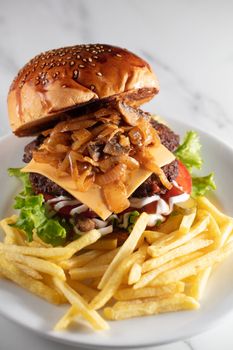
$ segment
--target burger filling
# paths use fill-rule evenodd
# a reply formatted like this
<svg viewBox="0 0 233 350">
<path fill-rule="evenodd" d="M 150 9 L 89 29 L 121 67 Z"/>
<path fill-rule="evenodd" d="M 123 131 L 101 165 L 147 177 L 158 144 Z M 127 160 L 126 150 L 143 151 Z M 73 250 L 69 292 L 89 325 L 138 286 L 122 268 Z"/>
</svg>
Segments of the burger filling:
<svg viewBox="0 0 233 350">
<path fill-rule="evenodd" d="M 29 240 L 32 239 L 34 229 L 45 242 L 57 245 L 93 229 L 97 229 L 104 235 L 117 235 L 119 245 L 127 238 L 141 212 L 147 212 L 149 216 L 148 228 L 156 229 L 169 215 L 173 210 L 175 204 L 189 199 L 192 188 L 192 179 L 189 171 L 193 167 L 200 167 L 202 161 L 199 154 L 200 148 L 198 137 L 195 132 L 189 132 L 183 144 L 179 146 L 179 137 L 165 125 L 152 118 L 149 114 L 128 106 L 121 101 L 113 106 L 100 109 L 96 112 L 73 119 L 67 116 L 53 128 L 41 133 L 37 138 L 25 147 L 23 161 L 28 164 L 32 159 L 39 163 L 48 163 L 55 167 L 59 176 L 71 176 L 80 191 L 85 191 L 94 184 L 100 185 L 103 195 L 109 208 L 113 213 L 107 220 L 103 220 L 92 210 L 72 196 L 57 184 L 46 177 L 37 173 L 22 173 L 17 169 L 11 169 L 9 174 L 20 177 L 24 183 L 25 189 L 16 198 L 15 208 L 21 210 L 16 226 L 24 230 L 28 235 Z M 127 172 L 142 167 L 153 173 L 134 192 L 128 199 L 125 182 Z M 177 159 L 161 168 L 157 166 L 147 150 L 152 145 L 162 144 L 170 151 L 176 154 Z M 213 174 L 206 177 L 193 179 L 194 188 L 197 194 L 203 193 L 208 189 L 214 189 Z"/>
<path fill-rule="evenodd" d="M 86 232 L 97 227 L 104 234 L 108 234 L 117 229 L 126 230 L 128 233 L 132 228 L 140 212 L 152 207 L 148 226 L 154 227 L 164 220 L 164 215 L 168 215 L 171 211 L 173 206 L 173 202 L 166 202 L 162 197 L 168 192 L 168 188 L 163 184 L 159 176 L 154 173 L 142 184 L 136 189 L 129 199 L 129 206 L 119 213 L 111 215 L 106 221 L 101 220 L 96 213 L 91 210 L 85 205 L 75 199 L 61 187 L 51 180 L 42 175 L 35 173 L 29 173 L 29 179 L 32 187 L 35 194 L 42 194 L 49 208 L 72 223 L 76 233 Z M 106 126 L 102 131 L 104 136 L 96 140 L 88 142 L 85 150 L 82 154 L 90 158 L 91 163 L 83 162 L 86 166 L 90 165 L 109 166 L 108 173 L 118 165 L 123 156 L 127 155 L 128 159 L 135 154 L 135 144 L 132 148 L 132 136 L 133 125 L 129 125 L 132 121 L 132 115 L 123 126 L 129 128 L 127 136 L 116 128 L 117 122 L 117 113 L 112 119 L 112 124 L 107 124 L 100 123 L 96 126 L 93 121 L 90 122 L 92 134 L 99 128 L 100 132 L 103 126 Z M 179 145 L 179 136 L 177 135 L 165 125 L 158 122 L 152 118 L 147 114 L 127 106 L 127 110 L 136 113 L 136 118 L 142 118 L 149 121 L 150 125 L 156 132 L 159 137 L 161 143 L 172 152 L 175 152 Z M 50 161 L 52 156 L 55 161 L 54 151 L 54 147 L 50 148 L 45 151 L 41 151 L 41 146 L 52 144 L 47 132 L 40 135 L 26 146 L 24 151 L 23 160 L 27 164 L 34 158 L 38 161 L 42 161 L 42 155 Z M 173 184 L 178 174 L 178 161 L 176 160 L 161 168 L 168 182 Z M 113 111 L 109 110 L 102 110 L 101 115 L 105 117 Z M 65 148 L 70 146 L 65 138 L 60 141 Z M 94 168 L 96 178 L 100 172 L 98 168 Z M 131 161 L 136 160 L 133 166 L 137 166 L 136 159 L 132 157 Z M 124 136 L 124 146 L 122 146 L 122 136 Z M 135 137 L 140 138 L 140 133 L 137 137 L 135 130 Z M 120 167 L 117 172 L 120 173 Z M 102 173 L 107 175 L 106 171 Z M 64 154 L 62 161 L 65 159 Z M 184 193 L 180 192 L 179 196 Z"/>
</svg>

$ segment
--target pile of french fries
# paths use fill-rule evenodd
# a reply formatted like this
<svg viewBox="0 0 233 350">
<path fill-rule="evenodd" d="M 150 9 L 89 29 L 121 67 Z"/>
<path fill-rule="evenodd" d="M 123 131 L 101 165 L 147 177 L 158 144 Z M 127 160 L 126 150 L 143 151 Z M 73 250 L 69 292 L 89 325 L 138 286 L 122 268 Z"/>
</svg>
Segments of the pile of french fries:
<svg viewBox="0 0 233 350">
<path fill-rule="evenodd" d="M 205 290 L 210 275 L 214 267 L 233 252 L 233 219 L 223 214 L 206 197 L 200 197 L 193 202 L 192 209 L 175 210 L 164 223 L 159 226 L 158 231 L 146 231 L 148 216 L 145 212 L 141 214 L 128 238 L 121 246 L 117 246 L 117 239 L 102 238 L 98 230 L 90 231 L 76 240 L 62 247 L 53 247 L 43 242 L 34 232 L 32 242 L 28 242 L 24 233 L 12 226 L 18 217 L 14 216 L 5 219 L 0 222 L 1 227 L 4 233 L 4 239 L 0 244 L 0 274 L 24 288 L 54 304 L 71 304 L 66 313 L 55 326 L 56 331 L 65 329 L 73 322 L 77 322 L 81 318 L 85 319 L 94 330 L 102 330 L 110 328 L 106 320 L 120 320 L 141 316 L 181 310 L 191 310 L 199 308 L 199 302 Z"/>
</svg>

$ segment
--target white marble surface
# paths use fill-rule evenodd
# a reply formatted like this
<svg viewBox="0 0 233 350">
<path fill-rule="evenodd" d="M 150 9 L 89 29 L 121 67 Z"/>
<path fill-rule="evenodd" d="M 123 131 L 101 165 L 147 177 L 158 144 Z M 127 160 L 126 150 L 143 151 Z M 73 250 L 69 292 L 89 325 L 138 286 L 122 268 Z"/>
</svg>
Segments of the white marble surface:
<svg viewBox="0 0 233 350">
<path fill-rule="evenodd" d="M 212 132 L 233 146 L 233 109 L 232 96 L 233 74 L 233 1 L 229 0 L 166 0 L 162 1 L 152 0 L 96 0 L 42 0 L 38 1 L 22 0 L 0 0 L 0 119 L 0 137 L 10 132 L 7 119 L 6 98 L 10 82 L 20 67 L 29 59 L 41 51 L 70 44 L 96 42 L 110 43 L 128 48 L 140 54 L 151 63 L 161 82 L 161 92 L 145 109 L 167 116 L 187 121 Z M 25 349 L 69 350 L 69 347 L 50 342 L 0 318 L 0 350 Z M 163 350 L 203 349 L 212 350 L 222 348 L 226 350 L 233 348 L 233 336 L 232 331 L 233 315 L 230 315 L 214 330 L 185 341 L 157 348 Z"/>
</svg>

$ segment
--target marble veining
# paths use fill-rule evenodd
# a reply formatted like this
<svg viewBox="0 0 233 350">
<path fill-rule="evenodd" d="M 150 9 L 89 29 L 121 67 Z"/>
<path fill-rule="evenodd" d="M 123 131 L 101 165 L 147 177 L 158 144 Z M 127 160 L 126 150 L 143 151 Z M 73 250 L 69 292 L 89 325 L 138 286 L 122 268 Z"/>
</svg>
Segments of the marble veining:
<svg viewBox="0 0 233 350">
<path fill-rule="evenodd" d="M 7 116 L 6 99 L 9 86 L 20 67 L 36 54 L 44 50 L 77 43 L 87 43 L 104 42 L 126 47 L 144 57 L 153 67 L 161 83 L 161 92 L 144 108 L 167 117 L 183 120 L 213 133 L 233 146 L 233 105 L 232 101 L 233 57 L 232 43 L 233 31 L 233 2 L 229 0 L 198 0 L 194 1 L 180 0 L 149 0 L 145 1 L 135 0 L 42 0 L 38 1 L 24 0 L 0 0 L 0 119 L 0 137 L 10 132 Z M 231 315 L 216 329 L 188 340 L 156 348 L 158 350 L 216 350 L 220 348 L 227 350 L 233 349 L 232 323 L 233 316 Z M 1 350 L 10 350 L 14 348 L 17 340 L 17 349 L 22 350 L 26 348 L 55 350 L 72 349 L 72 348 L 51 342 L 18 327 L 0 317 Z"/>
</svg>

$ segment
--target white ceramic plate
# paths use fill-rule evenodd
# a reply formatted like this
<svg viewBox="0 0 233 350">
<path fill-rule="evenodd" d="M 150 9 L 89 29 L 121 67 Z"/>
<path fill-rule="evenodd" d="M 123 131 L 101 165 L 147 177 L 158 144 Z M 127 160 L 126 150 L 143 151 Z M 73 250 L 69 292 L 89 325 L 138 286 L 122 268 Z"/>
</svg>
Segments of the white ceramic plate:
<svg viewBox="0 0 233 350">
<path fill-rule="evenodd" d="M 209 282 L 206 294 L 201 303 L 201 309 L 197 311 L 179 312 L 115 322 L 110 322 L 110 331 L 94 333 L 85 326 L 76 325 L 67 331 L 59 333 L 52 330 L 55 323 L 63 314 L 66 308 L 53 306 L 7 281 L 0 280 L 0 313 L 10 319 L 42 335 L 64 343 L 90 348 L 121 348 L 153 346 L 187 338 L 210 328 L 233 308 L 233 258 L 229 258 L 216 269 Z M 216 193 L 219 203 L 228 215 L 233 215 L 232 186 L 233 162 L 233 149 L 211 136 L 198 130 L 203 148 L 203 156 L 205 163 L 202 173 L 207 173 L 214 170 L 218 189 Z M 0 184 L 1 188 L 0 217 L 4 217 L 12 212 L 11 208 L 14 196 L 19 188 L 16 180 L 8 177 L 7 168 L 22 165 L 21 161 L 24 145 L 29 141 L 25 139 L 20 139 L 13 136 L 9 136 L 0 140 Z M 171 127 L 182 136 L 191 127 L 179 122 L 170 121 Z"/>
</svg>

